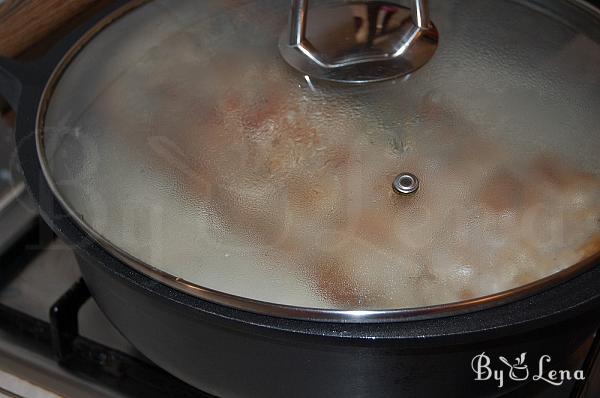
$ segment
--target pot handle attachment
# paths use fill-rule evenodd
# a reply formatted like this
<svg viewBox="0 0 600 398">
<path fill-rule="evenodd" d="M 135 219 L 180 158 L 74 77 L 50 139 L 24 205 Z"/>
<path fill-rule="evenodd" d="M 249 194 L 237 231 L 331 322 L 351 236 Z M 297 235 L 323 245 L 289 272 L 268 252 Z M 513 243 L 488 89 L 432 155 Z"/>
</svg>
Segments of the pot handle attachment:
<svg viewBox="0 0 600 398">
<path fill-rule="evenodd" d="M 19 103 L 22 89 L 22 83 L 19 71 L 21 67 L 19 63 L 11 59 L 0 57 L 0 96 L 10 105 L 12 109 L 16 111 Z"/>
<path fill-rule="evenodd" d="M 411 9 L 389 2 L 373 2 L 366 0 L 342 4 L 335 7 L 322 7 L 311 10 L 311 20 L 313 28 L 318 26 L 328 37 L 324 40 L 330 42 L 326 50 L 317 48 L 307 37 L 309 8 L 309 0 L 292 0 L 290 15 L 289 29 L 283 32 L 279 44 L 281 54 L 288 63 L 309 77 L 320 79 L 353 83 L 361 83 L 388 79 L 406 75 L 426 64 L 433 56 L 437 48 L 438 40 L 438 33 L 430 18 L 428 0 L 411 0 Z"/>
</svg>

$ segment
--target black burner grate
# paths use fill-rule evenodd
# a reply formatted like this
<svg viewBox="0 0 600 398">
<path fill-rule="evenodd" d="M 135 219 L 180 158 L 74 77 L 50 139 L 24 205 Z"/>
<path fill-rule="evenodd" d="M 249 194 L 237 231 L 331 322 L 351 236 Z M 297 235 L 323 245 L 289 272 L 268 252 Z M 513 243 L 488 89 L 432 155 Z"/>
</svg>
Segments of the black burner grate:
<svg viewBox="0 0 600 398">
<path fill-rule="evenodd" d="M 63 368 L 78 376 L 103 385 L 131 397 L 161 397 L 171 396 L 181 398 L 211 397 L 209 395 L 197 390 L 175 378 L 159 368 L 149 363 L 81 336 L 78 329 L 78 312 L 85 302 L 90 299 L 90 292 L 81 278 L 49 308 L 50 322 L 43 321 L 0 303 L 0 329 L 10 334 L 20 343 L 39 354 L 54 358 Z M 40 253 L 53 236 L 47 226 L 38 218 L 30 230 L 0 257 L 0 289 L 9 285 L 11 280 L 25 268 L 36 254 Z"/>
</svg>

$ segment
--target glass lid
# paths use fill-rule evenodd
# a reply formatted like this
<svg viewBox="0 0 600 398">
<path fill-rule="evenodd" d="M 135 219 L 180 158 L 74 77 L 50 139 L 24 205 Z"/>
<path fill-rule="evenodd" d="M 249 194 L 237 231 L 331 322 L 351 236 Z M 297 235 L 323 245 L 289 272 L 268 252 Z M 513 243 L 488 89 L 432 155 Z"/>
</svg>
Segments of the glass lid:
<svg viewBox="0 0 600 398">
<path fill-rule="evenodd" d="M 47 178 L 56 194 L 74 218 L 107 249 L 138 270 L 165 283 L 208 300 L 263 313 L 316 318 L 321 310 L 332 319 L 476 300 L 544 280 L 578 266 L 600 252 L 600 25 L 597 11 L 576 1 L 440 0 L 384 3 L 376 2 L 311 1 L 292 1 L 292 19 L 289 1 L 226 0 L 145 1 L 111 18 L 64 60 L 47 88 L 38 127 L 38 146 Z"/>
</svg>

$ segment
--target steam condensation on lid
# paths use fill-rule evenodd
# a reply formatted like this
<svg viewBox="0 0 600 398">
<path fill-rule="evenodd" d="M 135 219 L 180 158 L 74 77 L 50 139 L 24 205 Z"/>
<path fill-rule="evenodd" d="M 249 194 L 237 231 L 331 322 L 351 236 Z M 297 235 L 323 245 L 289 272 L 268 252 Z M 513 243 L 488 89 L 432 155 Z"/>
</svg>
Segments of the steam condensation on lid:
<svg viewBox="0 0 600 398">
<path fill-rule="evenodd" d="M 133 257 L 181 279 L 222 292 L 280 304 L 331 309 L 374 310 L 424 306 L 480 297 L 527 284 L 558 272 L 600 251 L 600 164 L 598 158 L 600 117 L 590 104 L 600 104 L 600 76 L 586 65 L 600 65 L 600 44 L 526 7 L 513 15 L 536 20 L 545 37 L 531 37 L 523 20 L 503 20 L 502 29 L 483 29 L 516 4 L 496 1 L 431 2 L 443 42 L 433 61 L 406 80 L 356 87 L 308 81 L 281 60 L 275 43 L 286 20 L 287 4 L 248 1 L 152 2 L 114 23 L 83 49 L 67 69 L 50 102 L 46 120 L 45 148 L 51 174 L 65 200 L 97 233 Z M 401 171 L 419 176 L 420 190 L 404 197 L 393 192 L 391 183 Z M 518 44 L 507 46 L 508 35 L 518 37 Z"/>
</svg>

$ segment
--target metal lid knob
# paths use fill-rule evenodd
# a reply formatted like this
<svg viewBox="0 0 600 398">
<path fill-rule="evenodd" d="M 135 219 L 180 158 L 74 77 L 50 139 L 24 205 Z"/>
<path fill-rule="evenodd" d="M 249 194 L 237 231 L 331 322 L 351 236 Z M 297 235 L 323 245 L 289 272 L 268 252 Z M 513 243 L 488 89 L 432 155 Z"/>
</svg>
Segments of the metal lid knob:
<svg viewBox="0 0 600 398">
<path fill-rule="evenodd" d="M 438 45 L 438 31 L 430 21 L 428 0 L 413 0 L 411 9 L 387 2 L 365 0 L 329 6 L 318 7 L 310 10 L 310 25 L 308 15 L 308 0 L 292 0 L 289 30 L 283 31 L 279 45 L 281 54 L 290 65 L 312 78 L 343 82 L 356 83 L 372 82 L 394 78 L 409 74 L 425 64 L 433 57 Z"/>
</svg>

